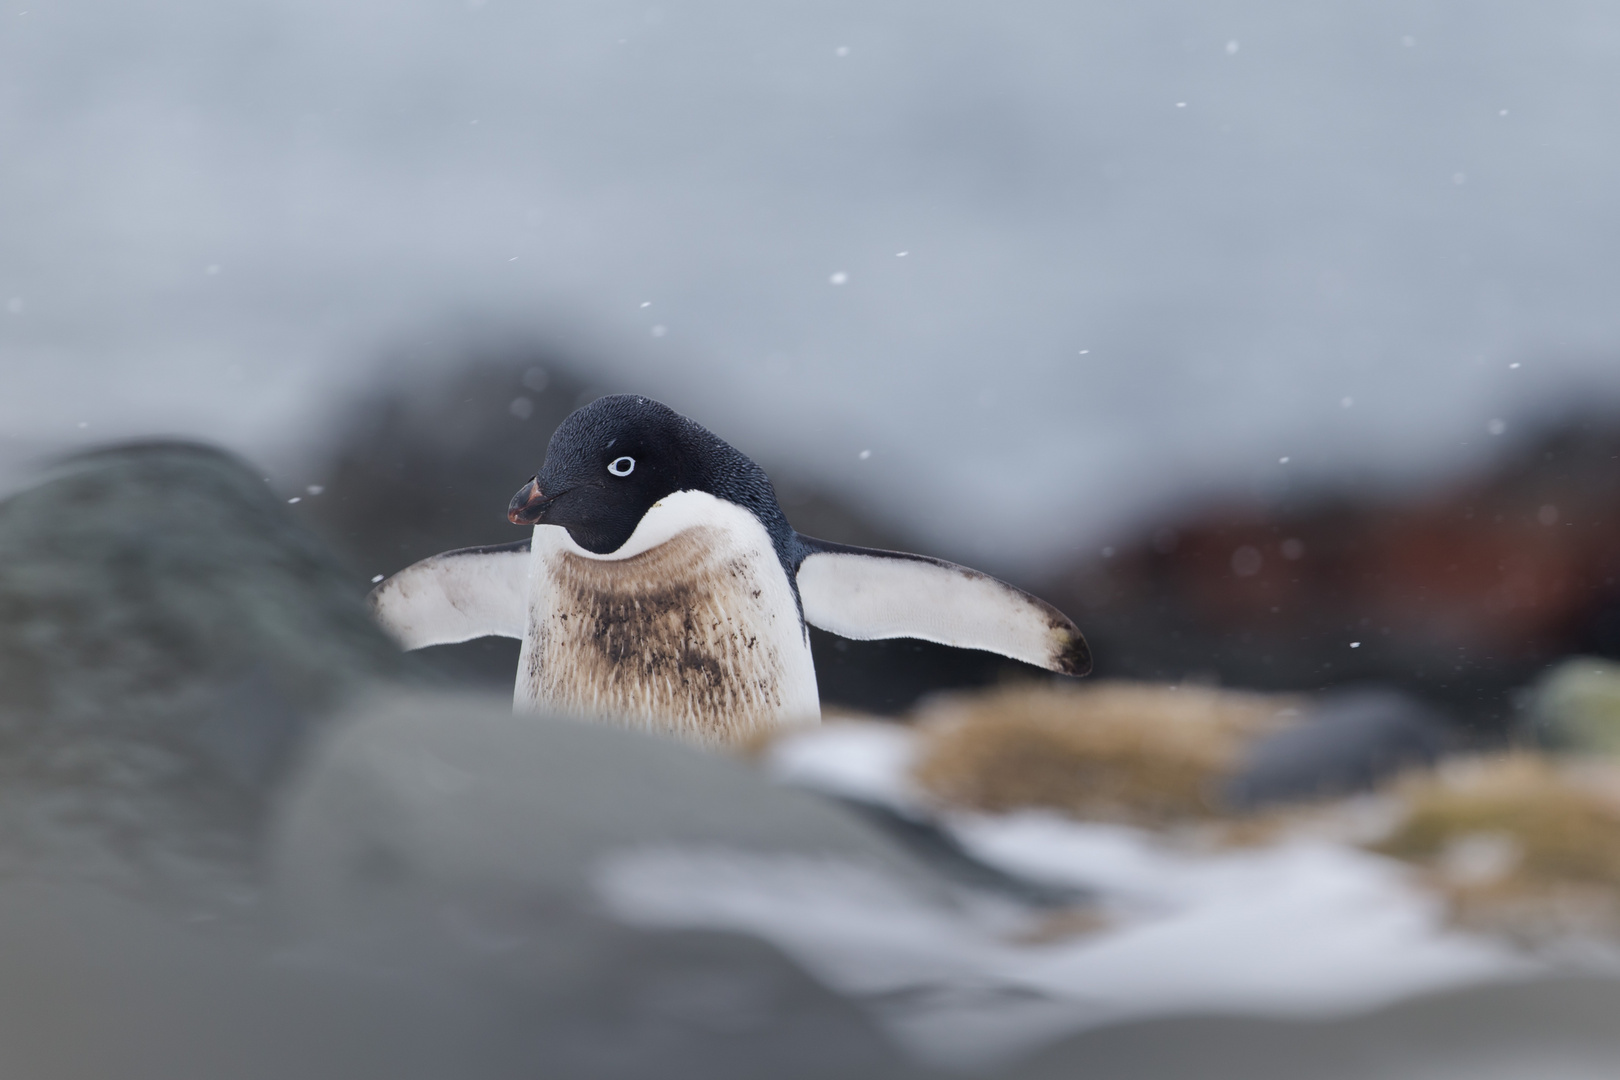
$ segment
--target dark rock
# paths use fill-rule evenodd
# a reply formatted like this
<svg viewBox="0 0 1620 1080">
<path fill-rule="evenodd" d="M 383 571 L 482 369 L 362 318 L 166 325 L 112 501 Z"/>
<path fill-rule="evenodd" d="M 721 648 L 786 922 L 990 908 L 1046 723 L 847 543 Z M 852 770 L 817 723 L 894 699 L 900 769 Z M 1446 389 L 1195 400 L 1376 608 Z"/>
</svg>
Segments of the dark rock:
<svg viewBox="0 0 1620 1080">
<path fill-rule="evenodd" d="M 1457 744 L 1452 724 L 1443 714 L 1396 690 L 1365 689 L 1322 696 L 1297 725 L 1257 740 L 1226 785 L 1226 801 L 1242 809 L 1273 803 L 1331 797 L 1369 790 L 1405 769 L 1431 766 Z"/>
</svg>

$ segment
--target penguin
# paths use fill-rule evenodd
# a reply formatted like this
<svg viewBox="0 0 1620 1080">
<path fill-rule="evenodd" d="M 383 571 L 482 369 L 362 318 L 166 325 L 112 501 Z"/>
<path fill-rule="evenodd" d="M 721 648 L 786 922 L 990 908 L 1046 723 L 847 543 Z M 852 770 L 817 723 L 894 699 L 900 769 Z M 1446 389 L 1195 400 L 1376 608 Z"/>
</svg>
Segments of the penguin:
<svg viewBox="0 0 1620 1080">
<path fill-rule="evenodd" d="M 572 412 L 554 432 L 540 470 L 515 494 L 507 510 L 511 523 L 533 526 L 532 536 L 513 544 L 453 550 L 418 562 L 377 584 L 369 597 L 377 620 L 406 650 L 499 634 L 523 641 L 513 696 L 516 712 L 558 710 L 710 744 L 734 742 L 776 724 L 819 720 L 819 700 L 808 626 L 858 641 L 907 637 L 1001 654 L 1073 677 L 1090 672 L 1088 644 L 1072 621 L 1051 605 L 983 573 L 926 556 L 853 547 L 801 535 L 788 522 L 763 469 L 698 423 L 647 397 L 613 394 Z"/>
</svg>

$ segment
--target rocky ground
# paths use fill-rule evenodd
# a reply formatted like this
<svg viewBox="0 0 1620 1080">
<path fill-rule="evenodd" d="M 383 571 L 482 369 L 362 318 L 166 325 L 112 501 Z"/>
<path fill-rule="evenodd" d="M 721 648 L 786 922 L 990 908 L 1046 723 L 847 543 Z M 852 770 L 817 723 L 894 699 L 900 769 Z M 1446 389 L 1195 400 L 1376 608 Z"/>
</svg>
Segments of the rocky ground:
<svg viewBox="0 0 1620 1080">
<path fill-rule="evenodd" d="M 1620 981 L 1613 978 L 1609 781 L 1601 750 L 1609 700 L 1600 668 L 1545 689 L 1547 732 L 1585 758 L 1510 758 L 1432 770 L 1454 752 L 1444 725 L 1402 700 L 1284 698 L 1122 684 L 1070 692 L 1034 687 L 924 703 L 905 722 L 837 721 L 721 755 L 570 718 L 521 718 L 438 667 L 395 652 L 364 615 L 364 581 L 340 566 L 249 465 L 205 447 L 160 443 L 69 460 L 0 508 L 0 1075 L 38 1077 L 467 1077 L 1344 1076 L 1599 1076 L 1620 1047 Z M 1545 830 L 1524 826 L 1523 806 L 1555 808 Z M 1571 827 L 1606 843 L 1559 848 Z"/>
</svg>

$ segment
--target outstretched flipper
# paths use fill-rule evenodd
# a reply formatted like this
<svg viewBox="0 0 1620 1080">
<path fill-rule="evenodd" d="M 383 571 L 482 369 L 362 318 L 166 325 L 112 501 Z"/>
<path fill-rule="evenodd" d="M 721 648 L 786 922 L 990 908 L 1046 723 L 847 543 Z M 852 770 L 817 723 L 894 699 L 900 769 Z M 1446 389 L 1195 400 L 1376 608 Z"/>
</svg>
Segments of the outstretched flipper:
<svg viewBox="0 0 1620 1080">
<path fill-rule="evenodd" d="M 813 626 L 852 640 L 875 640 L 905 637 L 992 652 L 1066 675 L 1083 676 L 1091 670 L 1090 650 L 1075 623 L 1051 605 L 983 573 L 954 564 L 922 556 L 841 545 L 800 536 L 812 552 L 803 559 L 796 575 L 805 618 Z"/>
<path fill-rule="evenodd" d="M 523 637 L 526 630 L 530 539 L 511 544 L 454 550 L 417 562 L 377 585 L 369 595 L 373 611 L 380 624 L 407 650 L 461 642 L 485 636 Z"/>
</svg>

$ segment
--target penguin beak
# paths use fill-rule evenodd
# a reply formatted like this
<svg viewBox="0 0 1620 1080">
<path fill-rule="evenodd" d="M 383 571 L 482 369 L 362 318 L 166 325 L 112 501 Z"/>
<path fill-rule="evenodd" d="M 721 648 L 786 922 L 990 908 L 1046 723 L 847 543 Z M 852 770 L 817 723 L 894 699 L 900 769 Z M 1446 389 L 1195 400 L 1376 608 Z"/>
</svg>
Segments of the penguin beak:
<svg viewBox="0 0 1620 1080">
<path fill-rule="evenodd" d="M 531 479 L 512 499 L 509 505 L 508 518 L 511 523 L 522 525 L 533 525 L 540 521 L 548 504 L 552 502 L 555 496 L 547 496 L 541 491 L 536 478 Z"/>
</svg>

